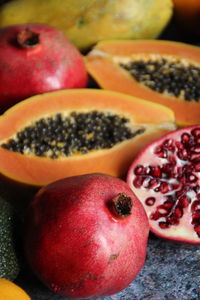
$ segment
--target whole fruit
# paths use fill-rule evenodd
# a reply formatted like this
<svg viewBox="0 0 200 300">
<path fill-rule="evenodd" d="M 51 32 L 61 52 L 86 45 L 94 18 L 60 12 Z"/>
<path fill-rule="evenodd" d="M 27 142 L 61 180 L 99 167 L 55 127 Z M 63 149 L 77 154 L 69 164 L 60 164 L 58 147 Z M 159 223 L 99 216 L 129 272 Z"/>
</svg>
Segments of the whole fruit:
<svg viewBox="0 0 200 300">
<path fill-rule="evenodd" d="M 149 226 L 146 214 L 141 204 L 126 183 L 120 179 L 103 174 L 93 173 L 65 178 L 43 187 L 36 195 L 31 203 L 27 217 L 25 241 L 25 252 L 29 263 L 33 270 L 51 290 L 69 298 L 96 298 L 117 293 L 128 285 L 135 277 L 141 269 L 145 260 Z"/>
<path fill-rule="evenodd" d="M 0 14 L 0 27 L 4 27 L 9 25 L 22 23 L 37 22 L 48 24 L 62 30 L 73 43 L 80 49 L 84 50 L 90 48 L 99 41 L 113 39 L 150 39 L 158 37 L 167 25 L 172 16 L 173 10 L 172 0 L 108 0 L 80 0 L 76 1 L 72 0 L 17 0 L 10 1 L 1 7 Z"/>
<path fill-rule="evenodd" d="M 127 182 L 133 191 L 142 203 L 149 218 L 150 226 L 151 231 L 160 236 L 169 239 L 192 243 L 200 244 L 200 126 L 198 125 L 176 130 L 155 141 L 146 147 L 136 158 L 128 171 Z"/>
<path fill-rule="evenodd" d="M 0 278 L 0 299 L 5 300 L 31 300 L 31 299 L 28 295 L 22 288 L 11 281 L 3 278 Z"/>
<path fill-rule="evenodd" d="M 1 112 L 16 103 L 28 97 L 33 95 L 60 89 L 77 88 L 85 87 L 87 83 L 87 75 L 82 55 L 72 43 L 67 40 L 63 33 L 54 28 L 44 24 L 26 24 L 11 26 L 0 29 L 0 110 Z"/>
</svg>

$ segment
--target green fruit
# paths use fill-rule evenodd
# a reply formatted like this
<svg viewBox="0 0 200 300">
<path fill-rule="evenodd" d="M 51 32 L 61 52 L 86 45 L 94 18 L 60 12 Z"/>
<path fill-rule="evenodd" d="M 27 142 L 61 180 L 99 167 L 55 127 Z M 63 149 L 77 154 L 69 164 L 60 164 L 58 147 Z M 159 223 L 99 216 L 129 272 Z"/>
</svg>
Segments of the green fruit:
<svg viewBox="0 0 200 300">
<path fill-rule="evenodd" d="M 14 211 L 10 203 L 5 200 L 1 195 L 0 198 L 0 278 L 5 278 L 10 280 L 14 280 L 17 276 L 19 271 L 19 266 L 16 254 L 15 247 L 15 242 L 13 233 L 14 229 L 15 221 L 15 216 Z"/>
<path fill-rule="evenodd" d="M 162 31 L 168 23 L 172 15 L 173 9 L 172 0 L 113 0 L 36 0 L 13 0 L 4 5 L 0 12 L 0 27 L 16 24 L 25 23 L 45 23 L 55 27 L 63 31 L 74 44 L 80 49 L 85 49 L 89 48 L 97 42 L 106 39 L 147 39 L 156 38 Z"/>
</svg>

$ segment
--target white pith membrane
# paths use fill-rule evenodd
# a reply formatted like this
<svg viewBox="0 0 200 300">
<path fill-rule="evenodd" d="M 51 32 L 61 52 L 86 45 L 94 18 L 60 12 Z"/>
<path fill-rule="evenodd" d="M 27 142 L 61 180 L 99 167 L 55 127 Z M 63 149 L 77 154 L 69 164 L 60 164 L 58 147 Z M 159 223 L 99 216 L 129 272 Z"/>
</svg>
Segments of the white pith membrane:
<svg viewBox="0 0 200 300">
<path fill-rule="evenodd" d="M 127 180 L 128 184 L 142 203 L 149 218 L 151 229 L 154 233 L 167 238 L 189 242 L 200 243 L 200 125 L 189 129 L 182 129 L 167 135 L 158 142 L 154 142 L 142 151 L 133 163 L 128 173 Z M 175 223 L 170 223 L 170 220 L 174 220 Z"/>
<path fill-rule="evenodd" d="M 71 119 L 72 124 L 76 122 L 70 115 L 74 112 L 78 114 L 85 114 L 95 112 L 102 113 L 107 116 L 116 116 L 120 118 L 124 118 L 128 120 L 125 124 L 125 127 L 131 130 L 133 137 L 122 140 L 124 141 L 117 142 L 111 147 L 102 148 L 98 149 L 92 149 L 87 152 L 90 153 L 95 151 L 106 150 L 118 146 L 123 143 L 129 143 L 130 139 L 134 139 L 143 134 L 148 134 L 158 129 L 165 129 L 165 128 L 169 131 L 175 129 L 175 124 L 170 123 L 154 124 L 138 124 L 134 123 L 133 117 L 128 115 L 122 115 L 118 112 L 113 109 L 112 111 L 108 110 L 99 110 L 95 109 L 73 110 L 67 111 L 57 112 L 53 114 L 48 114 L 41 116 L 37 119 L 32 120 L 26 123 L 19 125 L 22 127 L 15 129 L 17 132 L 3 140 L 0 141 L 0 147 L 2 147 L 12 151 L 15 151 L 4 147 L 6 143 L 7 145 L 12 140 L 19 142 L 18 134 L 26 129 L 26 128 L 35 126 L 36 123 L 41 120 L 54 119 L 57 114 L 61 115 L 61 119 L 64 120 L 70 116 L 70 121 Z M 53 147 L 56 146 L 61 149 L 67 142 L 64 140 L 60 141 L 56 141 L 56 136 L 52 131 L 52 135 L 50 138 L 51 144 L 48 151 L 46 151 L 43 157 L 47 157 L 52 158 L 52 153 L 51 146 Z M 36 155 L 35 146 L 33 142 L 33 146 L 30 150 L 30 147 L 25 147 L 21 153 L 25 155 L 29 155 L 34 156 Z M 59 150 L 55 152 L 58 157 L 55 158 L 64 159 L 67 157 L 69 157 Z M 81 130 L 84 131 L 80 134 L 86 135 L 88 140 L 92 139 L 94 135 L 92 131 L 85 134 L 84 129 Z M 81 153 L 81 151 L 73 150 L 72 149 L 72 153 L 68 156 L 87 154 L 87 153 Z M 32 137 L 27 137 L 30 142 Z M 66 140 L 68 136 L 68 133 L 66 133 Z"/>
<path fill-rule="evenodd" d="M 120 56 L 112 55 L 97 49 L 95 49 L 90 52 L 90 55 L 94 55 L 107 58 L 117 65 L 126 67 L 125 70 L 130 73 L 135 80 L 140 84 L 146 88 L 149 88 L 165 95 L 169 97 L 176 97 L 182 99 L 187 99 L 186 93 L 191 96 L 193 87 L 199 92 L 200 86 L 200 65 L 194 61 L 187 58 L 179 57 L 175 55 L 160 54 L 152 53 L 147 53 L 133 54 L 129 56 Z M 182 84 L 182 88 L 179 88 L 179 92 L 177 96 L 171 91 L 170 93 L 170 88 L 165 88 L 161 91 L 154 89 L 155 83 L 149 75 L 146 73 L 140 75 L 141 80 L 136 80 L 135 72 L 128 70 L 129 66 L 133 63 L 143 62 L 149 64 L 147 69 L 150 71 L 154 69 L 153 63 L 155 62 L 162 63 L 163 60 L 165 60 L 165 64 L 162 69 L 163 74 L 170 77 L 170 73 L 173 73 L 176 68 L 186 68 L 184 69 L 193 68 L 192 73 L 195 78 L 196 79 L 187 77 L 185 83 Z M 174 80 L 174 78 L 171 78 L 171 84 L 174 85 L 175 90 L 178 86 L 178 81 Z M 190 98 L 189 101 L 200 101 L 200 94 L 198 94 L 198 99 Z M 183 78 L 185 75 L 183 70 L 181 73 L 179 69 L 179 78 Z M 158 78 L 160 88 L 162 86 L 162 81 L 160 75 Z M 192 85 L 185 89 L 187 84 Z"/>
</svg>

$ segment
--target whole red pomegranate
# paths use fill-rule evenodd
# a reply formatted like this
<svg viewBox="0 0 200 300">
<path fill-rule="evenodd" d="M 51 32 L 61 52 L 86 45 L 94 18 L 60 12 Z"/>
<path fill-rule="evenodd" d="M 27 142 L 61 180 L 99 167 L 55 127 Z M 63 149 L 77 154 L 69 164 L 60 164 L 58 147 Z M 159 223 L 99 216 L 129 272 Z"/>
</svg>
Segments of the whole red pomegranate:
<svg viewBox="0 0 200 300">
<path fill-rule="evenodd" d="M 1 112 L 16 103 L 30 96 L 54 90 L 73 88 L 81 88 L 86 86 L 87 82 L 87 74 L 82 56 L 75 46 L 67 40 L 63 33 L 54 28 L 44 24 L 24 24 L 5 27 L 0 29 L 0 110 Z"/>
<path fill-rule="evenodd" d="M 50 289 L 57 293 L 70 298 L 96 298 L 117 293 L 128 285 L 135 277 L 143 266 L 145 260 L 149 226 L 146 214 L 141 204 L 126 183 L 120 179 L 105 174 L 92 174 L 76 176 L 63 179 L 50 184 L 40 190 L 36 195 L 31 203 L 27 217 L 25 241 L 25 252 L 29 263 L 33 270 Z"/>
<path fill-rule="evenodd" d="M 146 211 L 149 218 L 150 226 L 151 231 L 160 236 L 169 239 L 192 243 L 200 244 L 200 125 L 179 129 L 168 134 L 148 145 L 136 158 L 128 171 L 127 182 L 136 195 L 142 203 Z"/>
</svg>

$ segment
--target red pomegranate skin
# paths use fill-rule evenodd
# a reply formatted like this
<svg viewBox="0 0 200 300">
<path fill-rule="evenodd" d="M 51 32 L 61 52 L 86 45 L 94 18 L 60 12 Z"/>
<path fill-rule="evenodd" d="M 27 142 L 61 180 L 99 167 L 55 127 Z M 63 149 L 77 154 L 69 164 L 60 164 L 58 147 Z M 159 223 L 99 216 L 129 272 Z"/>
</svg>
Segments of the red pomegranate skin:
<svg viewBox="0 0 200 300">
<path fill-rule="evenodd" d="M 5 27 L 0 29 L 0 108 L 1 112 L 18 102 L 24 99 L 34 95 L 61 89 L 80 88 L 86 87 L 87 83 L 87 74 L 82 55 L 74 45 L 65 37 L 63 33 L 52 27 L 44 24 L 25 24 L 21 25 L 16 25 Z M 25 45 L 24 47 L 17 41 L 17 37 L 24 29 L 32 32 L 37 35 L 38 41 L 33 41 L 33 46 Z"/>
<path fill-rule="evenodd" d="M 149 230 L 149 226 L 146 214 L 141 204 L 126 183 L 120 179 L 103 174 L 94 173 L 61 179 L 42 188 L 36 195 L 30 205 L 26 220 L 25 251 L 27 259 L 32 269 L 51 290 L 65 297 L 80 299 L 87 298 L 96 298 L 114 294 L 125 288 L 135 277 L 144 265 Z M 116 214 L 110 206 L 111 200 L 120 193 L 125 194 L 132 199 L 133 204 L 130 215 L 123 217 Z"/>
</svg>

